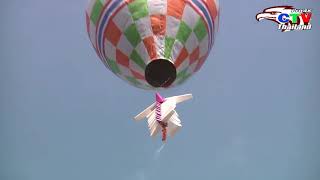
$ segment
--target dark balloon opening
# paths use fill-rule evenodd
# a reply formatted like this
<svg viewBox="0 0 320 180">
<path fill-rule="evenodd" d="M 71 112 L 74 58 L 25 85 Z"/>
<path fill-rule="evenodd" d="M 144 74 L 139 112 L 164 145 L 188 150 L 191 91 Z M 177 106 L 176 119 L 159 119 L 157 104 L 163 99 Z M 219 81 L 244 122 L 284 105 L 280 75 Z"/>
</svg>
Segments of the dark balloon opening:
<svg viewBox="0 0 320 180">
<path fill-rule="evenodd" d="M 162 59 L 158 59 L 151 61 L 147 66 L 145 72 L 145 76 L 146 80 L 151 86 L 156 87 L 167 87 L 169 86 L 175 81 L 176 77 L 176 69 L 173 63 L 168 60 Z"/>
</svg>

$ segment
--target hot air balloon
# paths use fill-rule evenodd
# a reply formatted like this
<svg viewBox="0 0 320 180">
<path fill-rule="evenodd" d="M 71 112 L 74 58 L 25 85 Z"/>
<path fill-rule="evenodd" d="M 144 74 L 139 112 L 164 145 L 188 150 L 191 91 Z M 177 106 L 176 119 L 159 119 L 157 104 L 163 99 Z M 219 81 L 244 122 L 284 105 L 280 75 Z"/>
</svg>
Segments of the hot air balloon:
<svg viewBox="0 0 320 180">
<path fill-rule="evenodd" d="M 219 6 L 217 0 L 90 0 L 86 13 L 87 30 L 91 42 L 97 54 L 106 67 L 119 77 L 137 88 L 155 90 L 173 87 L 184 82 L 201 68 L 208 56 L 213 46 L 215 35 L 218 29 L 219 13 Z M 153 112 L 159 111 L 157 116 L 159 124 L 163 124 L 159 115 L 161 105 L 157 108 L 153 108 Z M 165 107 L 161 109 L 167 109 L 174 110 L 174 108 L 167 108 Z M 176 118 L 178 115 L 169 117 Z"/>
<path fill-rule="evenodd" d="M 93 46 L 102 62 L 115 74 L 122 79 L 139 88 L 148 89 L 169 88 L 185 82 L 189 77 L 199 70 L 205 61 L 213 45 L 214 39 L 218 26 L 218 5 L 216 0 L 91 0 L 86 13 L 87 30 Z"/>
</svg>

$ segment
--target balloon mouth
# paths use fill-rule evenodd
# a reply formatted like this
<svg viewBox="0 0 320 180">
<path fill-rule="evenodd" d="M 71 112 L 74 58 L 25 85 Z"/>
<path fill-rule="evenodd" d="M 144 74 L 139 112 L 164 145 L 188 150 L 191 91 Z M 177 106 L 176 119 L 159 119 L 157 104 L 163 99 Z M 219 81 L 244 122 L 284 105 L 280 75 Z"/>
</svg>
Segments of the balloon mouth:
<svg viewBox="0 0 320 180">
<path fill-rule="evenodd" d="M 156 88 L 162 87 L 165 88 L 170 86 L 175 80 L 177 75 L 176 74 L 176 68 L 172 62 L 168 60 L 164 59 L 154 59 L 156 60 L 152 60 L 147 66 L 145 72 L 145 78 L 148 83 L 152 86 Z"/>
</svg>

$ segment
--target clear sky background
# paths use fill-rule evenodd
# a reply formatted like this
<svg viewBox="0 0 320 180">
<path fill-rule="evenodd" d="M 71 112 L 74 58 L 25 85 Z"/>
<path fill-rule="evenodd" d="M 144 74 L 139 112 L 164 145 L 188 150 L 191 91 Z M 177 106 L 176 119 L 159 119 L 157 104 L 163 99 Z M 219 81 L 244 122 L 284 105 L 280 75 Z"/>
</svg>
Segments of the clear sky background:
<svg viewBox="0 0 320 180">
<path fill-rule="evenodd" d="M 220 29 L 215 42 L 215 47 L 201 70 L 182 86 L 162 92 L 166 96 L 193 93 L 194 99 L 177 107 L 184 126 L 174 139 L 170 139 L 160 154 L 154 154 L 161 145 L 161 138 L 150 139 L 146 122 L 135 123 L 132 119 L 136 114 L 154 101 L 154 92 L 142 90 L 129 86 L 106 69 L 97 57 L 86 34 L 84 13 L 88 0 L 1 0 L 0 5 L 0 129 L 0 180 L 162 180 L 166 179 L 191 180 L 320 180 L 320 69 L 320 24 L 320 0 L 288 1 L 280 1 L 244 0 L 240 1 L 220 0 L 221 10 Z M 313 8 L 312 31 L 282 33 L 277 30 L 276 24 L 268 21 L 256 22 L 255 15 L 266 7 L 285 4 L 303 8 Z"/>
</svg>

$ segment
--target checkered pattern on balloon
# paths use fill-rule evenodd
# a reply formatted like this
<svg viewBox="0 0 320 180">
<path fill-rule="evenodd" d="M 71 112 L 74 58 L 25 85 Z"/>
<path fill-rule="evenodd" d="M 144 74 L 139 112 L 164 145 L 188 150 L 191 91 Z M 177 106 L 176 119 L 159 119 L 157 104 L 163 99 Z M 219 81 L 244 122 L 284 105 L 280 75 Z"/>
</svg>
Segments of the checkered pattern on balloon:
<svg viewBox="0 0 320 180">
<path fill-rule="evenodd" d="M 192 75 L 199 70 L 206 60 L 213 45 L 214 37 L 218 27 L 218 3 L 214 0 L 92 0 L 86 12 L 87 24 L 87 30 L 93 46 L 102 62 L 115 74 L 122 79 L 137 87 L 145 89 L 157 89 L 149 84 L 145 78 L 145 70 L 147 65 L 154 60 L 159 59 L 167 60 L 173 63 L 176 69 L 176 78 L 170 87 L 183 83 Z"/>
</svg>

